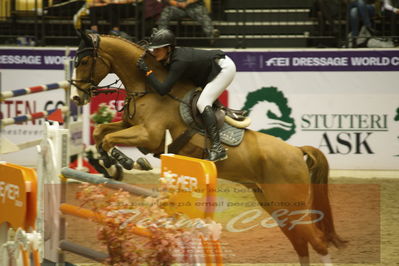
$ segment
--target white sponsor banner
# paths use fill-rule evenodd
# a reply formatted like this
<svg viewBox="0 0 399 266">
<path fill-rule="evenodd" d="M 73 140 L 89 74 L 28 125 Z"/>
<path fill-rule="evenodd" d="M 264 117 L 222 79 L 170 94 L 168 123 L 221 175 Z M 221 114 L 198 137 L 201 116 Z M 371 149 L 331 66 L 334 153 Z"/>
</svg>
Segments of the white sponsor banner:
<svg viewBox="0 0 399 266">
<path fill-rule="evenodd" d="M 327 155 L 331 169 L 399 169 L 399 87 L 396 83 L 398 72 L 387 72 L 239 72 L 229 90 L 229 103 L 231 107 L 248 109 L 253 122 L 249 128 L 281 137 L 296 146 L 311 145 L 319 148 Z"/>
</svg>

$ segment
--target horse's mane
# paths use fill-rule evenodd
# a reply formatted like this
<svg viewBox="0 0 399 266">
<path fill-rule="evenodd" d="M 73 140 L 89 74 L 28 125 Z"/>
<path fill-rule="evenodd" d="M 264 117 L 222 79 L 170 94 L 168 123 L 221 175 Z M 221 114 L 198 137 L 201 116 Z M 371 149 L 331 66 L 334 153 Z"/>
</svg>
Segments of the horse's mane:
<svg viewBox="0 0 399 266">
<path fill-rule="evenodd" d="M 136 43 L 121 37 L 113 35 L 100 35 L 100 37 L 105 37 L 113 39 L 124 42 L 125 43 L 135 47 L 136 48 L 144 52 L 146 53 L 145 54 L 143 53 L 144 56 L 149 56 L 151 59 L 152 64 L 153 64 L 158 67 L 160 66 L 163 70 L 164 69 L 162 65 L 158 62 L 155 59 L 151 54 L 152 53 L 145 52 L 146 51 L 146 48 Z"/>
<path fill-rule="evenodd" d="M 144 47 L 136 43 L 121 37 L 120 36 L 110 35 L 101 34 L 100 37 L 106 37 L 115 39 L 120 40 L 136 47 L 137 48 L 138 48 L 144 51 L 145 49 Z"/>
</svg>

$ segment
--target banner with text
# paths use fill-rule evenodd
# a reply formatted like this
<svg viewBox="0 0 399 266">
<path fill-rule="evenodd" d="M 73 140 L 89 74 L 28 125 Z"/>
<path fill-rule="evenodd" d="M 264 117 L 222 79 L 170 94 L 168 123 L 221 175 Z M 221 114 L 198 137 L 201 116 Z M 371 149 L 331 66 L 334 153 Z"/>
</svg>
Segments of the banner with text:
<svg viewBox="0 0 399 266">
<path fill-rule="evenodd" d="M 311 145 L 319 148 L 326 154 L 333 169 L 399 169 L 399 86 L 397 82 L 399 67 L 399 50 L 364 51 L 338 51 L 301 51 L 257 52 L 233 52 L 228 54 L 236 63 L 238 72 L 233 84 L 229 88 L 230 107 L 246 109 L 254 122 L 249 128 L 276 136 L 294 145 Z"/>
</svg>

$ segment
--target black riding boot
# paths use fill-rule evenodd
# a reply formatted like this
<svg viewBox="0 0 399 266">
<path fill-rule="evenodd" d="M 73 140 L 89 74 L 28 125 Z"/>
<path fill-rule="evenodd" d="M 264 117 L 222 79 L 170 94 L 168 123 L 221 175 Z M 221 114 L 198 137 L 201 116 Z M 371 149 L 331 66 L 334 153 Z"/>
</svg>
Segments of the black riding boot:
<svg viewBox="0 0 399 266">
<path fill-rule="evenodd" d="M 208 152 L 208 160 L 212 161 L 216 161 L 223 160 L 227 158 L 227 154 L 225 149 L 224 148 L 221 144 L 219 135 L 219 131 L 217 128 L 216 122 L 216 118 L 213 110 L 211 106 L 206 106 L 202 114 L 202 116 L 207 134 L 209 137 L 211 142 L 211 146 Z"/>
</svg>

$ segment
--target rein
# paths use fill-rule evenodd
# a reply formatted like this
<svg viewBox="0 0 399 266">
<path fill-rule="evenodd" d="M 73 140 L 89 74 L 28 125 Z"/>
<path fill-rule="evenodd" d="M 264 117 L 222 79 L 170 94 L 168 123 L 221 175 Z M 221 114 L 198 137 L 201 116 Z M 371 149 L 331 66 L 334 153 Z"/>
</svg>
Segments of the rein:
<svg viewBox="0 0 399 266">
<path fill-rule="evenodd" d="M 173 95 L 169 93 L 168 92 L 167 96 L 176 101 L 182 103 L 180 104 L 184 104 L 189 107 L 191 106 L 190 104 L 184 101 Z"/>
<path fill-rule="evenodd" d="M 153 93 L 155 92 L 149 91 L 148 91 L 146 86 L 145 85 L 144 91 L 135 91 L 127 93 L 127 97 L 126 98 L 123 106 L 121 110 L 115 109 L 119 112 L 121 112 L 126 109 L 127 115 L 129 119 L 133 119 L 137 111 L 137 106 L 136 101 L 137 103 L 137 98 L 139 98 L 143 97 L 148 94 Z M 131 115 L 128 106 L 130 105 L 130 102 L 133 102 L 133 112 Z M 144 53 L 138 58 L 142 58 L 145 56 L 146 52 L 145 50 Z"/>
</svg>

